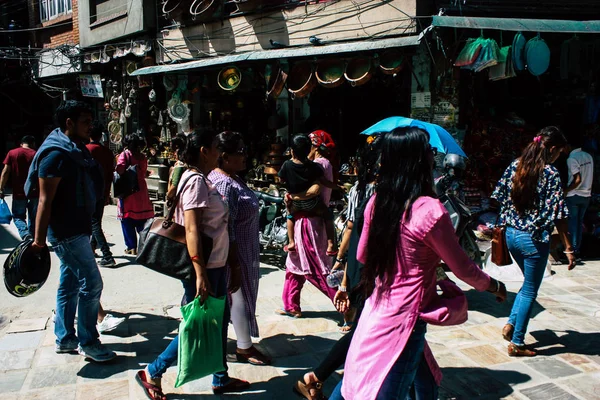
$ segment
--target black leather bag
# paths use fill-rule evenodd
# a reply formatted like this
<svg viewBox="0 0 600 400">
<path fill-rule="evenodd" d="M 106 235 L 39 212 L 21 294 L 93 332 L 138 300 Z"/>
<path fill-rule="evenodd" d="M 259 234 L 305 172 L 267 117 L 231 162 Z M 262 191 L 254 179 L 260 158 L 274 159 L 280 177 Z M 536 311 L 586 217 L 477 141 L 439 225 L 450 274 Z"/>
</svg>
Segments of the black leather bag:
<svg viewBox="0 0 600 400">
<path fill-rule="evenodd" d="M 193 174 L 184 181 L 181 187 L 168 211 L 166 218 L 153 218 L 148 221 L 139 236 L 137 262 L 146 267 L 160 273 L 181 280 L 186 281 L 195 280 L 195 271 L 187 248 L 185 227 L 174 222 L 173 218 L 181 193 L 192 176 L 201 174 Z M 213 246 L 213 239 L 200 231 L 200 239 L 203 251 L 203 257 L 205 266 L 208 262 Z"/>
<path fill-rule="evenodd" d="M 124 199 L 140 190 L 138 178 L 138 172 L 137 165 L 131 165 L 130 153 L 126 152 L 126 157 L 127 167 L 123 174 L 119 174 L 115 171 L 113 175 L 113 196 L 120 199 Z"/>
</svg>

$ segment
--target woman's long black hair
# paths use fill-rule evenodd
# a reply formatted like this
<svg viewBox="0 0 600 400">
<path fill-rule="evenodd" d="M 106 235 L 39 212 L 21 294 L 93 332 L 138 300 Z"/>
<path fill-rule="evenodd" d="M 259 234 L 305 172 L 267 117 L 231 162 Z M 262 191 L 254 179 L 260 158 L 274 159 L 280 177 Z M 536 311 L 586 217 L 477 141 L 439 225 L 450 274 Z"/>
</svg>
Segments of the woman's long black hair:
<svg viewBox="0 0 600 400">
<path fill-rule="evenodd" d="M 366 187 L 375 180 L 378 174 L 380 159 L 380 149 L 381 137 L 377 136 L 371 141 L 366 143 L 360 152 L 358 172 L 357 196 L 359 200 L 358 204 L 361 204 L 366 194 Z"/>
<path fill-rule="evenodd" d="M 393 282 L 397 264 L 397 258 L 402 255 L 397 253 L 398 245 L 401 238 L 401 229 L 403 222 L 410 219 L 411 207 L 415 200 L 424 195 L 434 196 L 433 185 L 432 156 L 428 133 L 418 128 L 398 128 L 382 136 L 379 144 L 381 151 L 381 162 L 376 190 L 376 196 L 368 233 L 367 250 L 367 259 L 363 269 L 361 286 L 364 288 L 366 297 L 371 296 L 377 277 L 381 282 L 385 293 Z"/>
<path fill-rule="evenodd" d="M 201 147 L 210 148 L 216 139 L 215 132 L 209 129 L 199 128 L 187 136 L 186 139 L 185 149 L 181 153 L 180 160 L 189 165 L 194 166 L 198 165 L 200 158 L 200 151 Z"/>
<path fill-rule="evenodd" d="M 550 126 L 542 129 L 534 139 L 523 151 L 513 179 L 513 185 L 511 195 L 511 199 L 518 213 L 523 214 L 534 207 L 538 199 L 537 186 L 542 172 L 547 164 L 551 162 L 552 156 L 551 151 L 552 147 L 562 148 L 567 145 L 567 141 L 564 135 L 560 129 L 554 126 Z"/>
</svg>

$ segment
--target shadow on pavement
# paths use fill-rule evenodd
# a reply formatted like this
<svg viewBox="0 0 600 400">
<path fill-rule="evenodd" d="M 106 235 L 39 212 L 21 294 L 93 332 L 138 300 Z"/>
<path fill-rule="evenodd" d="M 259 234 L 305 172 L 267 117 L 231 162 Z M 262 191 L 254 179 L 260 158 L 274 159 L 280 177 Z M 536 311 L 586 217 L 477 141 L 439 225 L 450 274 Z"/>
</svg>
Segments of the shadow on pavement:
<svg viewBox="0 0 600 400">
<path fill-rule="evenodd" d="M 498 303 L 493 295 L 487 292 L 479 292 L 473 289 L 465 292 L 466 298 L 467 296 L 469 310 L 481 312 L 497 318 L 508 318 L 510 314 L 517 293 L 508 292 L 508 298 L 502 303 Z M 536 301 L 535 300 L 530 317 L 533 318 L 546 309 L 543 306 Z"/>
<path fill-rule="evenodd" d="M 6 226 L 0 224 L 0 255 L 9 254 L 20 242 L 20 240 L 14 237 L 8 230 Z"/>
<path fill-rule="evenodd" d="M 129 317 L 113 331 L 103 334 L 104 341 L 109 349 L 118 352 L 126 353 L 126 355 L 121 355 L 109 363 L 100 364 L 91 362 L 87 364 L 78 372 L 78 376 L 91 379 L 103 379 L 113 377 L 120 374 L 124 374 L 128 371 L 142 369 L 146 364 L 151 362 L 164 351 L 176 334 L 176 330 L 179 325 L 179 321 L 173 318 L 151 314 L 140 313 L 126 314 L 113 312 L 114 317 Z M 119 343 L 115 343 L 107 336 L 113 336 L 123 338 L 133 338 L 130 340 Z"/>
<path fill-rule="evenodd" d="M 536 348 L 538 355 L 549 356 L 566 353 L 570 353 L 584 355 L 598 356 L 600 353 L 600 333 L 596 332 L 592 333 L 583 333 L 571 330 L 563 331 L 556 331 L 567 333 L 562 336 L 558 336 L 555 331 L 547 329 L 545 330 L 535 331 L 529 333 L 538 341 L 531 346 Z"/>
<path fill-rule="evenodd" d="M 273 250 L 261 250 L 260 257 L 260 263 L 271 265 L 283 270 L 285 269 L 285 264 L 287 256 L 285 252 L 277 250 Z"/>
<path fill-rule="evenodd" d="M 523 383 L 531 380 L 531 376 L 515 371 L 491 371 L 485 368 L 467 367 L 462 368 L 441 368 L 444 375 L 439 394 L 439 399 L 469 399 L 481 397 L 499 399 L 507 396 L 514 392 L 512 385 Z"/>
</svg>

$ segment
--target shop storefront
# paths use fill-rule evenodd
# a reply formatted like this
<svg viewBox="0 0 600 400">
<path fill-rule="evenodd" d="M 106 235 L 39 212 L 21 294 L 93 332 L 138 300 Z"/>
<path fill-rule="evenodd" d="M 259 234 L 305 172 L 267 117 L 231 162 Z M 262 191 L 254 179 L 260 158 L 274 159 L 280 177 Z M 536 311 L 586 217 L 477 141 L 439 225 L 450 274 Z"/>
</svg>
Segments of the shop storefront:
<svg viewBox="0 0 600 400">
<path fill-rule="evenodd" d="M 516 158 L 541 128 L 552 125 L 559 126 L 572 142 L 584 141 L 595 146 L 596 165 L 600 165 L 597 148 L 598 136 L 600 67 L 597 61 L 600 55 L 600 22 L 454 17 L 433 17 L 434 32 L 432 38 L 438 45 L 433 47 L 432 75 L 434 80 L 429 107 L 413 108 L 413 114 L 440 124 L 452 131 L 469 157 L 464 182 L 465 201 L 472 211 L 481 213 L 490 210 L 489 197 L 502 173 L 511 161 Z M 598 206 L 589 208 L 588 231 L 596 230 Z M 565 183 L 567 179 L 566 160 L 567 155 L 556 163 Z M 599 192 L 600 174 L 595 174 L 595 193 Z"/>
<path fill-rule="evenodd" d="M 410 113 L 410 94 L 411 76 L 410 59 L 420 39 L 416 36 L 295 49 L 264 50 L 229 56 L 207 58 L 180 64 L 154 66 L 137 70 L 130 75 L 152 80 L 164 89 L 165 96 L 167 117 L 163 122 L 169 121 L 169 136 L 159 135 L 157 143 L 161 149 L 168 149 L 168 138 L 180 132 L 187 132 L 199 127 L 213 129 L 217 131 L 234 130 L 242 133 L 248 146 L 252 168 L 248 172 L 248 179 L 257 186 L 277 185 L 277 173 L 286 156 L 283 155 L 291 136 L 297 133 L 308 133 L 319 128 L 330 133 L 336 142 L 341 163 L 351 162 L 359 145 L 359 133 L 378 119 Z"/>
</svg>

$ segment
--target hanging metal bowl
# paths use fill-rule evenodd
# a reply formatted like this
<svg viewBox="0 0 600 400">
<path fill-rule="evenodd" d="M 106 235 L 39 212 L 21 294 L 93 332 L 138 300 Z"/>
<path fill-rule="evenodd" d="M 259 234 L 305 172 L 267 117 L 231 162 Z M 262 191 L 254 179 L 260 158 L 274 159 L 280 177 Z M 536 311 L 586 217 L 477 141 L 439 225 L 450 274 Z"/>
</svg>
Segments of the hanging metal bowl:
<svg viewBox="0 0 600 400">
<path fill-rule="evenodd" d="M 290 73 L 287 81 L 288 91 L 291 93 L 292 99 L 305 97 L 307 95 L 312 91 L 317 84 L 317 80 L 316 80 L 312 65 L 310 62 L 301 62 L 294 66 Z"/>
<path fill-rule="evenodd" d="M 288 77 L 288 74 L 283 71 L 279 66 L 273 72 L 270 77 L 269 81 L 267 85 L 267 98 L 271 97 L 272 98 L 278 98 L 281 93 L 282 92 Z"/>
<path fill-rule="evenodd" d="M 404 65 L 404 57 L 400 51 L 394 50 L 384 53 L 380 58 L 380 68 L 384 74 L 391 75 L 396 74 L 401 71 Z"/>
<path fill-rule="evenodd" d="M 368 82 L 372 77 L 372 62 L 370 58 L 357 58 L 350 61 L 347 66 L 344 75 L 345 77 L 353 87 L 359 86 L 364 84 Z"/>
<path fill-rule="evenodd" d="M 240 84 L 242 80 L 242 73 L 238 68 L 234 66 L 230 66 L 222 69 L 219 73 L 217 79 L 218 84 L 220 88 L 226 91 L 232 91 L 236 89 Z"/>
<path fill-rule="evenodd" d="M 326 60 L 319 63 L 316 69 L 315 75 L 320 85 L 327 88 L 334 88 L 340 86 L 344 81 L 344 72 L 345 66 L 343 61 L 339 60 L 335 60 Z"/>
</svg>

